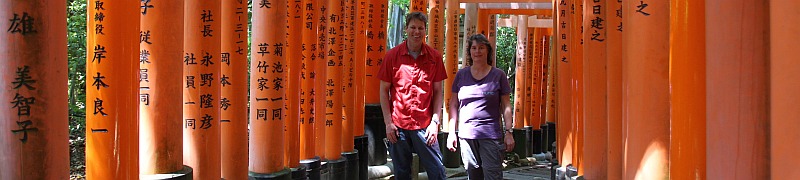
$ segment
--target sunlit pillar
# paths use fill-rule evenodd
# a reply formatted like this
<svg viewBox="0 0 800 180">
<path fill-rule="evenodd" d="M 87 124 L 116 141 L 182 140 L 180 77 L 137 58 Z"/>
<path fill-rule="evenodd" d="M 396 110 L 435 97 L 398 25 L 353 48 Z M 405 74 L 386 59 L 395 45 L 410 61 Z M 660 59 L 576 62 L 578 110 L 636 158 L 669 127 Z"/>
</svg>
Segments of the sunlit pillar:
<svg viewBox="0 0 800 180">
<path fill-rule="evenodd" d="M 0 137 L 0 156 L 3 160 L 0 166 L 0 179 L 68 179 L 70 174 L 68 118 L 68 107 L 65 103 L 68 97 L 67 78 L 67 48 L 66 1 L 13 1 L 1 1 L 0 11 L 2 12 L 2 28 L 7 31 L 0 33 L 0 57 L 4 57 L 0 64 L 0 84 L 4 87 L 0 94 L 3 101 L 0 105 L 0 127 L 3 131 Z M 92 143 L 93 152 L 104 151 L 115 146 L 101 147 Z M 135 108 L 134 97 L 130 96 L 125 101 L 129 108 Z M 107 24 L 109 20 L 122 21 L 123 17 L 121 13 L 112 19 L 103 20 Z M 124 163 L 130 167 L 124 171 L 135 170 L 138 164 Z M 105 117 L 97 117 L 87 114 L 95 123 Z M 130 119 L 122 118 L 119 120 L 132 121 L 122 123 L 135 123 L 135 115 Z M 90 86 L 89 90 L 95 97 L 99 93 Z M 114 62 L 105 62 L 108 70 L 114 69 L 110 65 Z M 88 33 L 90 37 L 98 37 L 91 29 Z M 136 155 L 134 150 L 128 158 L 135 160 Z M 93 23 L 94 13 L 89 13 L 89 21 Z M 120 49 L 115 52 L 117 57 L 125 52 Z M 104 154 L 99 157 L 111 159 L 110 154 Z M 96 64 L 91 64 L 95 72 L 99 69 Z M 95 44 L 102 42 L 106 38 L 98 38 Z M 123 69 L 133 75 L 134 69 Z M 104 138 L 93 134 L 93 140 Z M 101 139 L 105 142 L 113 142 L 113 139 Z M 80 102 L 81 100 L 70 98 L 70 101 Z M 92 163 L 93 168 L 103 165 Z M 127 63 L 128 68 L 132 68 L 133 63 Z M 120 32 L 115 25 L 113 32 Z M 135 176 L 116 176 L 118 177 L 137 177 Z M 109 117 L 108 121 L 117 121 Z M 109 92 L 113 89 L 102 89 Z M 93 8 L 94 4 L 87 6 Z M 134 42 L 127 43 L 132 46 Z M 108 134 L 102 134 L 111 138 Z"/>
<path fill-rule="evenodd" d="M 480 4 L 475 4 L 478 6 L 477 9 L 477 14 L 476 29 L 476 33 L 482 34 L 487 37 L 488 37 L 489 18 L 489 14 L 488 10 L 479 8 Z"/>
<path fill-rule="evenodd" d="M 542 105 L 542 96 L 541 92 L 542 86 L 542 80 L 543 52 L 544 48 L 542 42 L 545 29 L 541 27 L 537 27 L 533 28 L 529 28 L 529 46 L 532 48 L 530 57 L 532 57 L 529 70 L 531 75 L 529 79 L 530 95 L 530 103 L 531 102 L 528 115 L 530 115 L 528 126 L 532 126 L 535 129 L 540 129 L 540 125 L 542 122 L 542 113 L 541 109 Z"/>
<path fill-rule="evenodd" d="M 386 50 L 386 23 L 388 15 L 387 9 L 388 4 L 388 0 L 368 0 L 367 15 L 367 30 L 366 34 L 367 38 L 366 55 L 366 71 L 365 88 L 372 88 L 370 89 L 365 89 L 365 104 L 379 104 L 380 102 L 379 95 L 377 91 L 380 81 L 376 78 Z"/>
<path fill-rule="evenodd" d="M 284 105 L 287 107 L 285 117 L 287 118 L 285 122 L 284 149 L 284 161 L 285 165 L 295 171 L 305 171 L 305 169 L 298 169 L 300 164 L 300 155 L 298 149 L 300 149 L 300 105 L 301 71 L 303 60 L 302 32 L 303 28 L 303 5 L 302 0 L 291 0 L 286 2 L 288 3 L 287 29 L 286 34 L 287 50 L 286 61 L 288 69 L 285 78 L 288 84 L 285 93 L 285 101 Z"/>
<path fill-rule="evenodd" d="M 624 3 L 624 28 L 622 41 L 623 105 L 624 130 L 623 139 L 625 140 L 624 169 L 623 179 L 664 179 L 668 178 L 670 104 L 669 97 L 669 2 L 648 0 L 637 3 Z"/>
<path fill-rule="evenodd" d="M 571 34 L 574 38 L 570 41 L 571 53 L 571 58 L 574 60 L 570 62 L 571 70 L 571 78 L 570 82 L 572 91 L 572 101 L 570 113 L 572 114 L 571 119 L 574 136 L 574 140 L 572 141 L 574 148 L 572 152 L 574 157 L 573 162 L 574 166 L 578 169 L 578 175 L 583 175 L 584 167 L 583 169 L 584 141 L 584 132 L 583 111 L 584 107 L 583 100 L 584 95 L 583 78 L 583 48 L 585 40 L 582 33 L 584 32 L 583 19 L 583 0 L 573 0 L 570 9 L 572 16 L 571 22 L 572 26 Z"/>
<path fill-rule="evenodd" d="M 115 1 L 105 0 L 93 0 L 88 3 L 87 10 L 87 56 L 86 68 L 87 72 L 86 107 L 86 171 L 87 179 L 139 179 L 138 144 L 138 127 L 139 67 L 138 55 L 139 51 L 139 23 L 141 12 L 140 1 L 128 0 Z M 26 72 L 25 66 L 17 66 L 15 72 Z M 35 23 L 36 19 L 29 14 L 28 21 L 34 21 L 32 28 L 36 28 Z M 25 17 L 24 12 L 17 12 L 21 21 Z M 32 103 L 45 102 L 32 99 L 25 100 Z M 36 87 L 35 83 L 31 88 L 25 87 L 28 92 Z M 47 32 L 44 27 L 40 27 L 42 33 Z M 22 122 L 18 128 L 28 123 Z M 41 8 L 45 5 L 37 5 L 36 8 Z M 37 71 L 29 68 L 28 72 Z M 30 126 L 36 124 L 32 120 Z M 25 26 L 20 25 L 24 30 Z"/>
<path fill-rule="evenodd" d="M 354 107 L 354 136 L 364 136 L 365 110 L 365 92 L 368 88 L 365 83 L 366 53 L 367 39 L 366 35 L 367 27 L 367 0 L 356 0 L 357 18 L 355 21 L 355 27 L 356 25 L 354 40 L 355 38 L 354 52 L 354 82 L 353 87 L 355 95 L 354 96 L 355 100 Z"/>
<path fill-rule="evenodd" d="M 486 34 L 490 44 L 492 45 L 492 49 L 497 50 L 497 45 L 496 40 L 497 42 L 497 35 L 496 37 L 497 31 L 497 14 L 493 14 L 489 15 L 488 20 L 487 34 Z M 497 61 L 497 52 L 493 53 L 493 57 L 488 57 L 493 59 L 491 66 L 496 67 Z"/>
<path fill-rule="evenodd" d="M 466 52 L 469 47 L 467 47 L 469 37 L 477 33 L 477 22 L 479 21 L 478 16 L 478 3 L 466 3 L 463 24 L 464 29 L 463 36 L 463 42 L 462 40 L 463 45 L 462 50 L 463 54 L 462 61 L 462 67 L 468 66 L 472 63 L 467 61 L 467 56 Z"/>
<path fill-rule="evenodd" d="M 457 0 L 446 0 L 446 23 L 447 31 L 445 37 L 446 48 L 444 53 L 445 67 L 448 77 L 455 77 L 458 70 L 458 66 L 459 60 L 458 55 L 459 45 L 458 41 L 459 31 L 459 4 Z M 450 89 L 455 78 L 448 78 L 444 80 L 444 102 L 450 102 L 450 98 L 455 98 Z M 444 132 L 450 132 L 449 122 L 450 118 L 449 111 L 449 105 L 444 105 L 442 124 L 442 128 Z"/>
<path fill-rule="evenodd" d="M 183 113 L 182 104 L 182 79 L 183 67 L 182 62 L 174 59 L 183 59 L 183 49 L 178 47 L 183 47 L 183 13 L 184 1 L 158 1 L 141 3 L 142 9 L 141 14 L 141 30 L 139 34 L 139 42 L 141 50 L 139 52 L 139 104 L 140 116 L 139 125 L 141 130 L 139 135 L 140 149 L 139 155 L 140 161 L 140 171 L 143 179 L 153 178 L 163 174 L 181 174 L 192 173 L 188 171 L 178 172 L 184 169 L 183 163 L 182 120 Z"/>
<path fill-rule="evenodd" d="M 584 173 L 584 177 L 588 179 L 608 179 L 607 172 L 607 135 L 608 131 L 606 95 L 607 91 L 606 80 L 607 71 L 606 73 L 607 58 L 606 43 L 608 26 L 605 20 L 607 16 L 607 11 L 602 7 L 606 5 L 607 0 L 584 0 L 585 7 L 583 24 L 584 30 L 582 36 L 584 40 L 584 44 L 583 49 L 585 54 L 581 60 L 584 65 L 583 72 L 583 85 L 585 89 L 582 93 L 584 96 L 583 103 L 585 107 L 583 110 L 585 117 L 580 123 L 584 123 L 584 138 L 585 142 L 584 151 L 585 168 Z"/>
<path fill-rule="evenodd" d="M 326 72 L 326 79 L 324 95 L 325 95 L 325 147 L 325 157 L 329 160 L 333 160 L 340 159 L 341 152 L 342 126 L 342 105 L 341 76 L 343 68 L 342 33 L 341 29 L 342 15 L 342 0 L 328 1 L 327 12 L 328 30 L 326 30 L 327 38 L 324 42 L 327 43 L 325 50 Z"/>
<path fill-rule="evenodd" d="M 428 34 L 427 44 L 435 49 L 444 55 L 445 31 L 444 27 L 445 23 L 445 9 L 443 4 L 446 0 L 423 0 L 429 2 L 428 6 L 430 7 L 430 11 L 428 15 L 429 24 L 427 28 Z"/>
<path fill-rule="evenodd" d="M 209 1 L 190 0 L 185 2 L 184 23 L 184 68 L 185 84 L 183 89 L 184 109 L 183 117 L 184 121 L 183 131 L 184 163 L 193 168 L 193 178 L 198 179 L 216 179 L 221 177 L 220 152 L 220 107 L 221 57 L 221 9 L 219 0 Z"/>
<path fill-rule="evenodd" d="M 221 75 L 220 79 L 221 91 L 220 107 L 221 145 L 221 161 L 222 170 L 221 174 L 224 179 L 247 179 L 248 153 L 248 136 L 247 101 L 248 103 L 247 88 L 247 42 L 248 38 L 247 27 L 248 27 L 247 2 L 232 0 L 223 0 L 221 10 L 222 14 L 221 37 L 221 52 L 220 57 Z"/>
<path fill-rule="evenodd" d="M 428 6 L 428 0 L 409 0 L 409 13 L 412 12 L 421 12 L 424 14 L 428 14 L 428 10 L 427 12 Z"/>
<path fill-rule="evenodd" d="M 573 149 L 572 142 L 575 136 L 572 131 L 570 119 L 571 117 L 570 110 L 572 102 L 571 97 L 572 94 L 570 81 L 571 77 L 571 68 L 569 62 L 572 61 L 570 50 L 570 41 L 574 38 L 571 34 L 571 19 L 570 0 L 558 0 L 557 7 L 557 42 L 557 71 L 556 89 L 557 91 L 557 111 L 556 115 L 557 133 L 557 158 L 560 164 L 571 164 L 573 157 L 572 153 Z"/>
<path fill-rule="evenodd" d="M 543 68 L 544 74 L 543 84 L 544 82 L 543 97 L 543 105 L 542 109 L 543 117 L 542 123 L 550 122 L 555 122 L 555 82 L 554 78 L 556 77 L 555 72 L 555 53 L 553 53 L 556 48 L 550 47 L 555 45 L 553 39 L 555 38 L 554 33 L 554 29 L 552 25 L 550 28 L 547 28 L 547 34 L 543 38 L 544 53 L 543 58 L 544 67 Z M 551 145 L 547 145 L 548 147 Z"/>
<path fill-rule="evenodd" d="M 542 46 L 540 55 L 541 53 L 542 64 L 540 68 L 540 73 L 541 77 L 539 81 L 541 83 L 539 91 L 540 95 L 539 98 L 541 102 L 539 106 L 540 110 L 540 125 L 547 122 L 552 122 L 547 120 L 547 112 L 548 100 L 548 96 L 552 93 L 549 93 L 549 84 L 548 80 L 550 77 L 551 72 L 548 71 L 548 69 L 552 63 L 550 62 L 551 56 L 550 49 L 550 39 L 553 34 L 553 30 L 552 26 L 548 26 L 548 28 L 542 28 L 542 35 L 538 37 L 541 41 L 538 43 Z"/>
<path fill-rule="evenodd" d="M 536 32 L 538 28 L 532 28 L 525 26 L 527 27 L 517 27 L 520 28 L 525 28 L 527 33 L 525 41 L 526 48 L 525 49 L 525 62 L 524 71 L 520 72 L 524 72 L 523 81 L 519 82 L 523 89 L 523 93 L 519 94 L 523 96 L 524 100 L 522 113 L 523 111 L 523 127 L 532 126 L 532 122 L 536 112 L 532 109 L 533 105 L 534 88 L 533 86 L 534 81 L 532 80 L 535 73 L 533 72 L 535 64 L 536 57 L 535 55 L 537 51 L 534 36 L 538 35 Z M 526 19 L 536 18 L 531 16 Z"/>
<path fill-rule="evenodd" d="M 518 15 L 516 26 L 517 32 L 517 51 L 515 71 L 514 102 L 513 106 L 514 108 L 514 128 L 521 129 L 524 125 L 526 116 L 524 105 L 525 101 L 526 77 L 526 66 L 528 33 L 527 22 L 528 16 L 524 15 Z M 468 45 L 468 43 L 464 43 L 464 47 Z M 466 40 L 469 37 L 464 36 Z M 466 50 L 464 55 L 467 56 Z"/>
<path fill-rule="evenodd" d="M 705 1 L 691 0 L 676 0 L 670 2 L 671 15 L 670 20 L 670 85 L 671 89 L 670 110 L 671 121 L 670 126 L 670 136 L 669 177 L 673 179 L 693 179 L 699 177 L 706 177 L 706 123 L 706 82 L 706 78 L 705 13 Z"/>
<path fill-rule="evenodd" d="M 313 159 L 317 156 L 316 152 L 315 129 L 315 99 L 314 95 L 315 91 L 315 76 L 311 76 L 315 73 L 317 58 L 316 54 L 317 50 L 317 39 L 318 7 L 314 0 L 303 0 L 303 16 L 303 27 L 301 31 L 301 37 L 295 37 L 302 39 L 302 62 L 300 79 L 302 80 L 300 94 L 301 92 L 300 101 L 301 107 L 300 112 L 301 116 L 300 119 L 299 152 L 301 160 Z"/>
<path fill-rule="evenodd" d="M 722 179 L 746 178 L 751 179 L 770 179 L 770 153 L 768 142 L 769 128 L 768 120 L 769 116 L 769 51 L 769 7 L 767 1 L 749 0 L 723 1 L 717 0 L 707 0 L 705 5 L 706 39 L 706 117 L 707 153 L 706 160 L 707 176 Z M 771 157 L 780 159 L 784 157 Z"/>
<path fill-rule="evenodd" d="M 287 47 L 286 36 L 287 1 L 273 1 L 267 3 L 263 2 L 253 3 L 252 35 L 250 73 L 250 105 L 249 114 L 250 120 L 249 161 L 249 178 L 284 177 L 289 175 L 289 171 L 284 163 L 284 150 L 285 122 L 283 113 L 285 104 L 288 100 L 284 99 L 287 84 L 285 82 L 288 67 L 286 58 L 283 51 Z"/>
<path fill-rule="evenodd" d="M 608 122 L 607 141 L 608 145 L 607 158 L 607 166 L 608 170 L 607 175 L 607 179 L 622 179 L 623 167 L 623 139 L 622 98 L 622 10 L 623 12 L 622 0 L 606 0 L 606 6 L 604 7 L 606 12 L 606 43 L 607 55 L 606 76 L 607 80 L 606 84 L 607 88 L 607 116 Z"/>
<path fill-rule="evenodd" d="M 800 85 L 800 63 L 795 55 L 797 49 L 800 49 L 800 34 L 796 33 L 800 30 L 800 11 L 796 11 L 800 6 L 800 2 L 796 1 L 776 0 L 770 0 L 770 11 L 770 83 L 770 135 L 770 162 L 771 176 L 789 179 L 800 179 L 800 172 L 794 171 L 794 167 L 798 167 L 798 158 L 795 153 L 800 144 L 786 142 L 798 142 L 800 138 L 800 132 L 796 131 L 800 128 L 800 112 L 795 108 L 800 107 Z"/>
</svg>

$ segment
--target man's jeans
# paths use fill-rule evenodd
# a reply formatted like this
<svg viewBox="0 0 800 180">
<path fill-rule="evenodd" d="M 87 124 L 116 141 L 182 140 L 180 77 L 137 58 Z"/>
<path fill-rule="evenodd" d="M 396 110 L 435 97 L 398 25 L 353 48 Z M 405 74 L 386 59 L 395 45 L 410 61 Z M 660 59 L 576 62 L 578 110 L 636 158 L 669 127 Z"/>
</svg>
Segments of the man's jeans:
<svg viewBox="0 0 800 180">
<path fill-rule="evenodd" d="M 396 144 L 387 141 L 388 150 L 392 159 L 392 162 L 394 166 L 394 177 L 398 180 L 410 180 L 411 178 L 412 153 L 417 153 L 420 163 L 425 169 L 430 180 L 443 180 L 446 178 L 445 171 L 442 161 L 442 156 L 440 151 L 438 142 L 431 146 L 426 145 L 425 129 L 417 130 L 404 130 L 398 128 L 399 136 Z"/>
</svg>

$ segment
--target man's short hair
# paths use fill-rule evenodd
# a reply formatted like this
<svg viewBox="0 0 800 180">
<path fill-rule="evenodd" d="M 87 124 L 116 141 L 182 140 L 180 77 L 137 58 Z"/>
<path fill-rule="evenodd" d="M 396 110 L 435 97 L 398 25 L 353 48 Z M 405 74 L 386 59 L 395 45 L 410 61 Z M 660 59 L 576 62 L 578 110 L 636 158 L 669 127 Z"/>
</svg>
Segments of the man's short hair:
<svg viewBox="0 0 800 180">
<path fill-rule="evenodd" d="M 421 20 L 427 29 L 428 18 L 427 20 L 427 15 L 426 15 L 423 13 L 416 11 L 418 12 L 414 12 L 410 13 L 406 16 L 405 25 L 407 29 L 407 27 L 411 20 Z"/>
</svg>

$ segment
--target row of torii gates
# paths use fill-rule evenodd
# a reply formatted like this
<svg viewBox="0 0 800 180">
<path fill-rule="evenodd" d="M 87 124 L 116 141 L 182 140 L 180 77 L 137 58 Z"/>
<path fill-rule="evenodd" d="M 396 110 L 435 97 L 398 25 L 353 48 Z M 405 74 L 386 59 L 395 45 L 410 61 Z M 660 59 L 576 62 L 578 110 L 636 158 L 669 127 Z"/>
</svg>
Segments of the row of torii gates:
<svg viewBox="0 0 800 180">
<path fill-rule="evenodd" d="M 453 77 L 458 66 L 458 38 L 458 20 L 445 18 L 465 13 L 464 38 L 479 31 L 493 39 L 496 26 L 517 26 L 518 44 L 515 97 L 515 128 L 557 122 L 557 158 L 562 165 L 571 164 L 587 179 L 766 179 L 772 177 L 800 178 L 792 151 L 800 147 L 800 111 L 796 110 L 800 102 L 800 61 L 791 53 L 800 47 L 800 2 L 788 0 L 639 0 L 507 0 L 411 0 L 411 10 L 430 11 L 429 44 L 445 53 L 446 67 Z M 377 104 L 377 81 L 373 76 L 386 49 L 387 0 L 338 0 L 252 1 L 252 31 L 248 80 L 248 1 L 238 0 L 213 1 L 90 0 L 87 7 L 86 172 L 88 179 L 188 178 L 207 179 L 287 179 L 302 165 L 327 161 L 332 172 L 340 170 L 342 162 L 366 154 L 355 151 L 364 140 L 364 104 Z M 68 179 L 69 173 L 66 72 L 66 41 L 66 1 L 4 1 L 0 6 L 7 32 L 1 33 L 2 77 L 2 118 L 0 179 Z M 497 19 L 493 14 L 518 14 L 510 19 Z M 545 8 L 520 9 L 521 5 L 536 7 L 545 2 Z M 362 177 L 348 172 L 338 178 Z"/>
</svg>

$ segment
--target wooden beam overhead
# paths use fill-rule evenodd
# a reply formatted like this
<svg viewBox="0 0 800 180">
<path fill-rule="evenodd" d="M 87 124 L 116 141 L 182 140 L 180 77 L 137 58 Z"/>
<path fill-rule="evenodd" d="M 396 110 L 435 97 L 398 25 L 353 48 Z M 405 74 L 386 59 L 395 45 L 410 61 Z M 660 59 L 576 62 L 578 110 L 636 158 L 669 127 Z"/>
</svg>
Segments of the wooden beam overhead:
<svg viewBox="0 0 800 180">
<path fill-rule="evenodd" d="M 458 2 L 463 3 L 551 3 L 551 0 L 461 0 Z"/>
<path fill-rule="evenodd" d="M 546 3 L 478 3 L 478 8 L 481 9 L 554 9 L 551 7 L 553 7 L 552 3 L 548 2 Z M 466 6 L 466 3 L 460 3 L 460 7 L 463 8 Z"/>
</svg>

